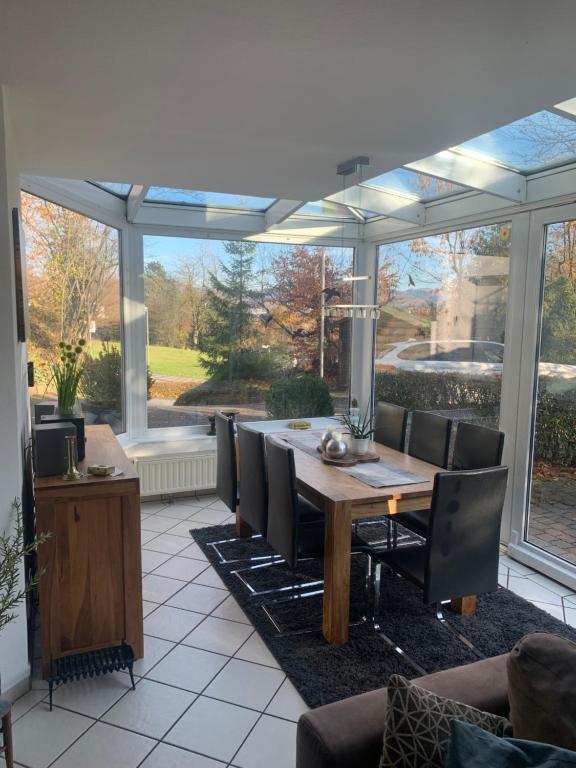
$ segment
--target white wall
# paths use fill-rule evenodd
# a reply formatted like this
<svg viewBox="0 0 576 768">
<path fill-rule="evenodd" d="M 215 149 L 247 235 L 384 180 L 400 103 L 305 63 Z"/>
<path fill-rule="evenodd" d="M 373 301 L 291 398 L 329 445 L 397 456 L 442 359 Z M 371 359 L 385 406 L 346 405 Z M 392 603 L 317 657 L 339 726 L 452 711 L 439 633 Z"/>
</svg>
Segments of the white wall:
<svg viewBox="0 0 576 768">
<path fill-rule="evenodd" d="M 5 529 L 11 525 L 11 500 L 22 495 L 22 449 L 28 433 L 28 407 L 26 369 L 26 344 L 18 344 L 16 335 L 14 278 L 11 209 L 20 205 L 19 172 L 14 137 L 11 132 L 4 88 L 0 88 L 0 340 L 0 528 Z M 25 613 L 22 606 L 16 620 L 0 633 L 0 664 L 1 688 L 3 693 L 24 683 L 29 675 Z"/>
</svg>

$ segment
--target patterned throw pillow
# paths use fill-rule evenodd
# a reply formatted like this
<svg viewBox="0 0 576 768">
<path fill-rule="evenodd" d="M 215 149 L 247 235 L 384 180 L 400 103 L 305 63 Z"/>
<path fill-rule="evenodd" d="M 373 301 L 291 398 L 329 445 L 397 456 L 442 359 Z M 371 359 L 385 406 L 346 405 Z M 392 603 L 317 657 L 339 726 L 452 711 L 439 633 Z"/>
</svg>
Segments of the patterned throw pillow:
<svg viewBox="0 0 576 768">
<path fill-rule="evenodd" d="M 459 702 L 444 698 L 421 688 L 400 676 L 393 675 L 388 684 L 388 705 L 384 737 L 384 746 L 379 768 L 443 768 L 450 739 L 450 724 L 452 720 L 460 720 L 477 726 L 484 730 L 499 736 L 511 734 L 511 726 L 507 719 L 477 709 Z"/>
</svg>

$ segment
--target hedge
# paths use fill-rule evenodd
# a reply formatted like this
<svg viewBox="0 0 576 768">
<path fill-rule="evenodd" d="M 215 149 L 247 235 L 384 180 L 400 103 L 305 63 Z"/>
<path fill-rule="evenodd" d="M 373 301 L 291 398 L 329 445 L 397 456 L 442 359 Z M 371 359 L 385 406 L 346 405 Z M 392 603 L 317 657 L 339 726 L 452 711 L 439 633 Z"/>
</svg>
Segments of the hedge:
<svg viewBox="0 0 576 768">
<path fill-rule="evenodd" d="M 289 376 L 272 384 L 265 397 L 265 402 L 268 415 L 274 419 L 283 419 L 328 416 L 333 415 L 334 411 L 333 403 L 327 383 L 317 376 L 306 374 Z"/>
<path fill-rule="evenodd" d="M 436 373 L 413 371 L 389 371 L 375 373 L 375 401 L 384 401 L 398 404 L 410 409 L 439 411 L 469 409 L 479 416 L 498 419 L 500 401 L 501 379 L 492 377 L 469 377 L 454 373 Z M 570 466 L 576 465 L 576 392 L 556 393 L 549 392 L 545 382 L 540 382 L 537 405 L 535 459 Z"/>
</svg>

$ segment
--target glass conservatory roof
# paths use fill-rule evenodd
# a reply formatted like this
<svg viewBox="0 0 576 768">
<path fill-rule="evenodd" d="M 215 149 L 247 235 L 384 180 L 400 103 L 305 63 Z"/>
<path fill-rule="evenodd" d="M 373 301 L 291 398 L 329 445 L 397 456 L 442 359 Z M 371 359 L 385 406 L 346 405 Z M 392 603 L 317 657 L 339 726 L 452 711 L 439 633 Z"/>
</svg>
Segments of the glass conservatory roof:
<svg viewBox="0 0 576 768">
<path fill-rule="evenodd" d="M 144 202 L 160 202 L 201 207 L 211 207 L 234 208 L 261 211 L 265 211 L 275 202 L 275 198 L 270 198 L 198 191 L 185 189 L 151 186 L 146 194 Z"/>
<path fill-rule="evenodd" d="M 334 192 L 324 199 L 308 201 L 279 200 L 275 198 L 156 186 L 146 187 L 117 182 L 95 181 L 89 182 L 125 201 L 131 216 L 140 208 L 139 221 L 146 220 L 146 211 L 155 205 L 180 207 L 183 217 L 186 209 L 227 209 L 235 213 L 251 212 L 262 214 L 263 223 L 252 225 L 265 227 L 257 232 L 282 229 L 283 223 L 289 220 L 291 232 L 312 231 L 314 218 L 323 224 L 317 231 L 333 233 L 339 228 L 347 227 L 351 237 L 357 237 L 349 225 L 386 218 L 386 232 L 394 222 L 422 225 L 427 223 L 426 207 L 429 203 L 450 204 L 452 200 L 480 193 L 506 199 L 511 204 L 526 202 L 532 175 L 557 169 L 572 173 L 572 169 L 564 166 L 576 163 L 576 99 L 569 99 L 549 109 L 537 112 L 435 154 L 371 178 L 334 176 Z M 545 191 L 545 197 L 554 197 L 554 183 L 550 182 Z M 438 221 L 438 209 L 435 205 L 434 221 Z M 222 219 L 215 215 L 214 226 Z M 348 182 L 342 190 L 342 177 Z M 154 221 L 162 214 L 157 209 Z M 541 185 L 536 191 L 539 196 L 543 189 Z"/>
<path fill-rule="evenodd" d="M 298 214 L 307 215 L 320 218 L 354 220 L 354 216 L 346 206 L 327 200 L 320 200 L 318 201 L 308 202 L 297 211 Z"/>
<path fill-rule="evenodd" d="M 534 173 L 571 162 L 576 159 L 576 121 L 545 110 L 531 115 L 462 143 L 453 150 L 490 162 L 495 162 L 507 168 L 526 174 Z"/>
<path fill-rule="evenodd" d="M 369 186 L 409 196 L 421 202 L 427 202 L 463 192 L 468 191 L 466 187 L 425 174 L 404 168 L 399 168 L 365 181 L 361 186 Z"/>
<path fill-rule="evenodd" d="M 114 195 L 123 199 L 126 199 L 132 186 L 132 184 L 100 181 L 91 181 L 92 184 Z"/>
</svg>

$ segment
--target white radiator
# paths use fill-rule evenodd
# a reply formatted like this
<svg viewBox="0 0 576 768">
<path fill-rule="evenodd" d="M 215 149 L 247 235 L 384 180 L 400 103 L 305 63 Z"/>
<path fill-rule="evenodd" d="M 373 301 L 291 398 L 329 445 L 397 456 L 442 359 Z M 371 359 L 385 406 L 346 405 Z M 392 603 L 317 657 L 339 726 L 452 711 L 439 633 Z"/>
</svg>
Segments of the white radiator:
<svg viewBox="0 0 576 768">
<path fill-rule="evenodd" d="M 216 455 L 214 451 L 208 452 L 190 452 L 175 454 L 166 454 L 153 457 L 134 457 L 134 462 L 140 478 L 141 495 L 146 496 L 210 490 L 216 488 Z"/>
</svg>

